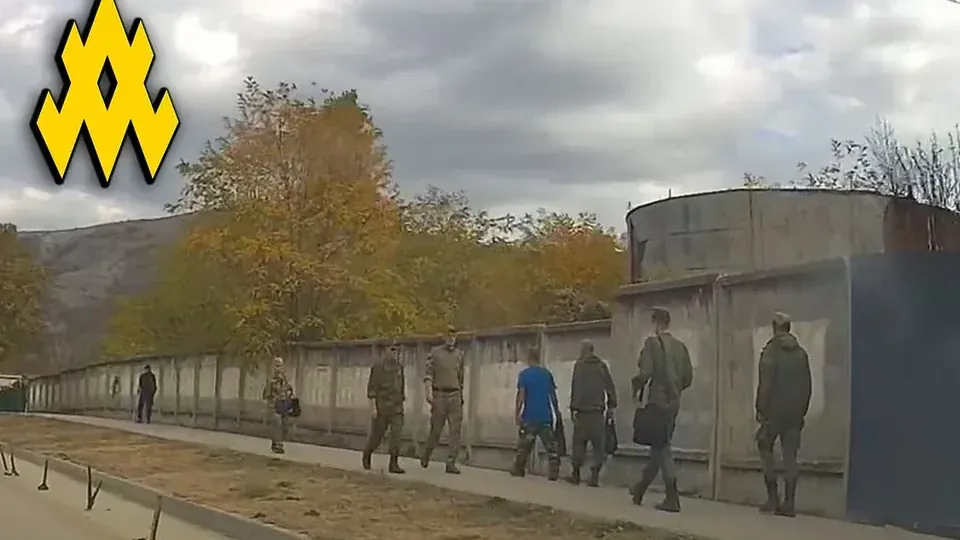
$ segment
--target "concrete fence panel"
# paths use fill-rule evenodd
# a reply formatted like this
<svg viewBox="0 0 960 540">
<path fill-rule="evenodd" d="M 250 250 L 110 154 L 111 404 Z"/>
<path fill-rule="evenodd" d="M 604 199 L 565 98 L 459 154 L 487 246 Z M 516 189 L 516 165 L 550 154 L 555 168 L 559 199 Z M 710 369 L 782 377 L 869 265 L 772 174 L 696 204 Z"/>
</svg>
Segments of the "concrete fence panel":
<svg viewBox="0 0 960 540">
<path fill-rule="evenodd" d="M 801 466 L 811 482 L 804 489 L 817 495 L 805 497 L 797 503 L 805 512 L 832 513 L 842 510 L 842 479 L 848 439 L 849 413 L 849 310 L 848 275 L 845 264 L 841 261 L 780 271 L 765 271 L 753 275 L 722 278 L 720 282 L 720 374 L 718 413 L 720 421 L 716 451 L 722 465 L 716 478 L 718 498 L 740 503 L 760 503 L 765 497 L 755 436 L 758 427 L 754 406 L 758 381 L 758 361 L 763 348 L 772 335 L 771 323 L 773 311 L 781 311 L 791 315 L 793 332 L 808 353 L 813 381 L 811 402 L 800 451 Z"/>
<path fill-rule="evenodd" d="M 687 346 L 694 370 L 693 385 L 684 394 L 673 442 L 681 473 L 681 488 L 684 492 L 712 497 L 711 452 L 714 424 L 714 400 L 716 380 L 716 336 L 713 303 L 713 290 L 717 275 L 703 275 L 677 281 L 634 285 L 623 288 L 613 321 L 613 339 L 620 349 L 611 368 L 617 381 L 622 405 L 617 415 L 619 437 L 628 454 L 646 459 L 649 450 L 632 442 L 632 420 L 636 402 L 631 393 L 631 379 L 637 372 L 637 362 L 645 341 L 654 331 L 651 319 L 652 307 L 664 307 L 671 312 L 670 332 Z M 628 468 L 637 469 L 640 463 L 629 463 Z M 628 476 L 637 476 L 638 471 L 630 473 L 625 471 Z"/>
<path fill-rule="evenodd" d="M 634 404 L 629 387 L 644 340 L 651 334 L 650 307 L 663 306 L 672 312 L 671 332 L 688 346 L 695 372 L 693 386 L 684 395 L 674 440 L 680 467 L 681 490 L 688 494 L 737 502 L 757 502 L 763 491 L 754 439 L 756 427 L 753 409 L 759 352 L 769 337 L 769 320 L 774 309 L 791 313 L 799 341 L 809 351 L 814 377 L 814 395 L 801 453 L 805 480 L 817 494 L 800 499 L 801 509 L 842 516 L 849 417 L 849 304 L 847 267 L 842 261 L 783 272 L 767 271 L 731 276 L 708 274 L 662 282 L 624 286 L 610 320 L 547 326 L 534 325 L 459 334 L 458 343 L 466 359 L 463 454 L 472 465 L 508 469 L 517 433 L 513 417 L 517 375 L 533 351 L 555 375 L 562 412 L 569 426 L 568 407 L 573 366 L 583 339 L 593 340 L 600 355 L 609 361 L 620 403 L 616 416 L 621 447 L 600 480 L 625 486 L 637 477 L 649 450 L 631 443 Z M 32 411 L 72 412 L 128 418 L 136 403 L 136 380 L 143 364 L 151 364 L 158 377 L 157 421 L 265 436 L 270 409 L 261 398 L 272 359 L 266 358 L 254 365 L 215 353 L 174 357 L 151 357 L 106 363 L 33 380 L 29 406 Z M 304 441 L 360 449 L 371 424 L 366 389 L 370 368 L 389 342 L 382 339 L 351 342 L 294 344 L 284 353 L 288 374 L 301 400 L 303 415 L 293 423 L 292 437 Z M 406 375 L 405 437 L 409 450 L 426 440 L 429 423 L 423 380 L 428 349 L 442 342 L 442 336 L 419 336 L 397 341 Z M 533 471 L 543 472 L 542 454 L 534 454 Z M 120 378 L 120 393 L 113 394 L 113 378 Z"/>
</svg>

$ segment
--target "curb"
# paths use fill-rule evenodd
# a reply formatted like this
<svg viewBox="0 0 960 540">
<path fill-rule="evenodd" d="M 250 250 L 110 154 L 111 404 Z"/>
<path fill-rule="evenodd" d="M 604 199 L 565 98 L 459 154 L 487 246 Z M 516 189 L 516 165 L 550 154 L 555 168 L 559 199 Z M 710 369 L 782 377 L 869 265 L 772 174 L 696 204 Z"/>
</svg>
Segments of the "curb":
<svg viewBox="0 0 960 540">
<path fill-rule="evenodd" d="M 149 509 L 154 508 L 158 497 L 163 499 L 162 513 L 218 534 L 237 540 L 247 540 L 253 538 L 260 540 L 304 540 L 308 537 L 269 524 L 258 522 L 248 518 L 178 498 L 146 486 L 94 470 L 96 481 L 102 481 L 102 489 L 126 500 Z M 49 469 L 86 484 L 87 478 L 87 468 L 67 461 L 20 449 L 0 441 L 3 446 L 15 452 L 16 457 L 42 468 L 45 461 L 49 463 Z"/>
</svg>

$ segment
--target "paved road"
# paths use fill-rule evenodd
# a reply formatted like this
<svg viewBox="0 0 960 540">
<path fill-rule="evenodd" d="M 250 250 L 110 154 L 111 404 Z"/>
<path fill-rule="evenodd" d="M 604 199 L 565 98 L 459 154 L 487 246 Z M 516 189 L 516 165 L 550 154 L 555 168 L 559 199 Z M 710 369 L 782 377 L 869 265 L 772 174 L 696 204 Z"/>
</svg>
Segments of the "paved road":
<svg viewBox="0 0 960 540">
<path fill-rule="evenodd" d="M 0 526 L 4 540 L 70 539 L 75 540 L 131 540 L 110 533 L 96 523 L 85 520 L 78 509 L 71 509 L 37 496 L 36 489 L 32 491 L 21 482 L 8 481 L 6 478 L 0 481 Z"/>
<path fill-rule="evenodd" d="M 697 499 L 683 499 L 683 514 L 665 514 L 652 509 L 634 507 L 623 489 L 574 487 L 561 483 L 552 483 L 538 477 L 514 478 L 502 472 L 468 467 L 458 476 L 443 474 L 441 464 L 435 464 L 427 471 L 409 462 L 406 475 L 399 479 L 425 482 L 447 488 L 524 502 L 529 502 L 608 519 L 617 519 L 720 540 L 801 540 L 841 538 L 845 540 L 935 540 L 936 537 L 910 533 L 899 529 L 874 527 L 821 518 L 802 516 L 792 519 L 760 515 L 752 508 Z M 227 433 L 160 424 L 144 425 L 126 421 L 84 416 L 36 414 L 41 416 L 147 434 L 165 439 L 187 441 L 269 456 L 269 443 L 264 439 Z M 314 463 L 344 470 L 361 470 L 359 452 L 309 445 L 288 443 L 284 459 L 306 463 Z M 384 455 L 375 462 L 375 473 L 386 466 Z"/>
<path fill-rule="evenodd" d="M 4 540 L 129 540 L 148 537 L 153 511 L 104 492 L 100 494 L 92 511 L 85 511 L 86 485 L 58 473 L 50 472 L 48 476 L 49 491 L 37 491 L 43 470 L 19 459 L 16 464 L 20 477 L 0 476 L 0 537 Z M 224 537 L 198 528 L 167 516 L 162 515 L 157 540 L 229 540 Z"/>
</svg>

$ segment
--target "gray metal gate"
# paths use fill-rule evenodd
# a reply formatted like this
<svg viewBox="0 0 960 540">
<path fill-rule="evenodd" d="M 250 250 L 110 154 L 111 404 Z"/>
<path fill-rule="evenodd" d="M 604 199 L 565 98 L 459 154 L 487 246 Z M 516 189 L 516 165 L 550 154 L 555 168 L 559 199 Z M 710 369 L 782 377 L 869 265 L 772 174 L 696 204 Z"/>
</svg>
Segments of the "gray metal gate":
<svg viewBox="0 0 960 540">
<path fill-rule="evenodd" d="M 852 520 L 895 525 L 937 535 L 960 538 L 960 457 L 960 421 L 956 418 L 960 407 L 960 256 L 930 252 L 926 254 L 869 257 L 853 261 L 850 270 L 851 296 L 851 419 L 847 511 Z"/>
</svg>

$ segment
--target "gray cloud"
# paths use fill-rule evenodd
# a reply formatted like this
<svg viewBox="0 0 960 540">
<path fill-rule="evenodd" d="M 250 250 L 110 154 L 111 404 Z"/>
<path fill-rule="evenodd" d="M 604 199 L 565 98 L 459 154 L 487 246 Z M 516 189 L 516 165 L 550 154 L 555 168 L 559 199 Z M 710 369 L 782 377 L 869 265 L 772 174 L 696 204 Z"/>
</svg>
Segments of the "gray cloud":
<svg viewBox="0 0 960 540">
<path fill-rule="evenodd" d="M 184 122 L 162 178 L 150 189 L 137 178 L 132 153 L 124 152 L 114 186 L 103 192 L 92 178 L 84 154 L 77 154 L 65 187 L 53 187 L 27 130 L 26 118 L 41 87 L 59 88 L 50 58 L 67 16 L 85 16 L 84 1 L 60 0 L 26 6 L 12 0 L 0 0 L 0 126 L 0 213 L 26 227 L 72 226 L 110 219 L 154 215 L 179 192 L 180 182 L 172 168 L 178 157 L 194 157 L 204 141 L 218 134 L 221 116 L 230 115 L 241 79 L 250 73 L 269 86 L 280 80 L 339 89 L 357 88 L 384 131 L 401 189 L 411 193 L 431 182 L 447 189 L 466 189 L 477 203 L 491 209 L 531 210 L 541 205 L 566 210 L 598 211 L 608 223 L 619 225 L 626 202 L 641 203 L 652 197 L 738 185 L 745 170 L 781 179 L 791 176 L 794 162 L 822 160 L 829 138 L 861 135 L 879 114 L 890 117 L 907 137 L 960 120 L 960 105 L 953 99 L 960 84 L 950 75 L 960 62 L 960 8 L 940 0 L 886 0 L 866 6 L 847 1 L 791 0 L 774 5 L 756 0 L 735 0 L 710 7 L 691 0 L 657 0 L 645 3 L 625 0 L 497 0 L 472 4 L 427 0 L 342 0 L 292 1 L 269 11 L 250 0 L 160 1 L 122 2 L 125 17 L 143 16 L 160 55 L 151 84 L 170 86 Z M 230 47 L 237 44 L 236 58 L 217 53 Z M 26 188 L 53 194 L 49 200 Z"/>
</svg>

